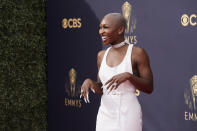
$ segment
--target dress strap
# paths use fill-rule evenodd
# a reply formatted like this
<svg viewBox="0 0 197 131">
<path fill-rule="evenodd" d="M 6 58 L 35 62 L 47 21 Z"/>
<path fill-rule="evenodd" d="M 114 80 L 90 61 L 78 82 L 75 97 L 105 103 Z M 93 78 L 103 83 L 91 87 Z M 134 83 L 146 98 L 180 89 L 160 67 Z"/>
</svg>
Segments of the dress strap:
<svg viewBox="0 0 197 131">
<path fill-rule="evenodd" d="M 125 61 L 126 63 L 125 64 L 127 65 L 125 65 L 128 70 L 131 74 L 133 74 L 132 65 L 131 58 L 133 46 L 133 44 L 129 44 L 128 49 L 126 55 Z"/>
<path fill-rule="evenodd" d="M 129 44 L 127 53 L 126 56 L 129 57 L 127 58 L 131 60 L 131 56 L 132 52 L 133 44 Z"/>
<path fill-rule="evenodd" d="M 106 59 L 108 52 L 111 47 L 108 47 L 105 52 L 104 56 L 103 57 L 100 68 L 101 68 L 102 65 L 103 67 L 106 63 Z"/>
</svg>

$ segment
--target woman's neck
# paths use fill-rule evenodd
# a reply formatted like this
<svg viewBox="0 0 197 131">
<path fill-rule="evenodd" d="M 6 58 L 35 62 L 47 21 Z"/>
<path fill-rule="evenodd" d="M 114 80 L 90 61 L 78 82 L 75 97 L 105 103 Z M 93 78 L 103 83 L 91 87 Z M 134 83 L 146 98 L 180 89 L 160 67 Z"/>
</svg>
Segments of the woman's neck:
<svg viewBox="0 0 197 131">
<path fill-rule="evenodd" d="M 110 44 L 112 45 L 112 46 L 120 43 L 124 41 L 125 40 L 123 36 L 122 38 L 121 38 L 116 41 Z"/>
<path fill-rule="evenodd" d="M 119 48 L 125 45 L 125 39 L 123 38 L 119 40 L 112 44 L 111 44 L 113 48 Z"/>
</svg>

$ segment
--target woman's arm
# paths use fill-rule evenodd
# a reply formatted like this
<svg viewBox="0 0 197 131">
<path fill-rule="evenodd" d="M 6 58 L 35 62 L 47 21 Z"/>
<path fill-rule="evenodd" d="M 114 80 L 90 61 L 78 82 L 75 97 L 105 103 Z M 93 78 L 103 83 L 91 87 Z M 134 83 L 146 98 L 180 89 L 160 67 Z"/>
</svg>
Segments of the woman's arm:
<svg viewBox="0 0 197 131">
<path fill-rule="evenodd" d="M 89 102 L 89 89 L 91 89 L 94 93 L 101 94 L 102 96 L 103 92 L 101 86 L 102 88 L 102 84 L 100 80 L 99 75 L 97 75 L 97 82 L 94 81 L 88 78 L 83 82 L 81 89 L 81 96 L 79 97 L 83 96 L 85 101 L 85 102 Z M 100 67 L 105 51 L 106 50 L 103 50 L 99 52 L 97 56 L 97 61 L 98 73 L 100 68 Z"/>
<path fill-rule="evenodd" d="M 135 47 L 134 47 L 135 49 L 134 56 L 135 54 L 134 58 L 136 62 L 137 66 L 137 68 L 139 76 L 135 76 L 131 74 L 127 74 L 129 75 L 128 80 L 130 80 L 130 81 L 135 87 L 141 91 L 142 91 L 149 94 L 152 93 L 153 89 L 153 77 L 150 65 L 148 56 L 144 49 L 143 48 Z"/>
<path fill-rule="evenodd" d="M 134 56 L 132 56 L 132 62 L 135 62 L 136 66 L 136 67 L 138 71 L 139 76 L 134 76 L 134 75 L 129 73 L 129 72 L 122 73 L 114 76 L 109 80 L 104 84 L 107 85 L 107 89 L 110 89 L 110 91 L 114 89 L 118 88 L 118 85 L 127 80 L 128 80 L 139 90 L 149 94 L 152 93 L 153 89 L 153 77 L 149 62 L 149 59 L 147 54 L 144 49 L 137 47 L 132 47 L 134 48 L 133 53 Z M 114 84 L 115 83 L 117 84 Z"/>
</svg>

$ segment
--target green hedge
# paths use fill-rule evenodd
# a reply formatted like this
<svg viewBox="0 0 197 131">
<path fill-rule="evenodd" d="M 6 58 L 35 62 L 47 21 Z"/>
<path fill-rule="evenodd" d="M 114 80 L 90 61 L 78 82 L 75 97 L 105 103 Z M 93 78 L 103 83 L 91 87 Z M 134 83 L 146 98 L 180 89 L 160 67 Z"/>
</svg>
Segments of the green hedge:
<svg viewBox="0 0 197 131">
<path fill-rule="evenodd" d="M 45 0 L 0 0 L 0 131 L 43 131 L 47 130 L 47 91 L 46 84 L 47 86 L 46 77 L 46 50 L 47 46 L 46 41 L 46 19 Z"/>
</svg>

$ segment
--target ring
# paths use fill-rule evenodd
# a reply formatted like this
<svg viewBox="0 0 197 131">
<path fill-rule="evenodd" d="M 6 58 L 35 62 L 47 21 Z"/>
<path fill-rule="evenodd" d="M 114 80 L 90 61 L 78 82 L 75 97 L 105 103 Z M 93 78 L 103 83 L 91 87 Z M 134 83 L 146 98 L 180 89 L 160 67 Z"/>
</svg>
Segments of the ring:
<svg viewBox="0 0 197 131">
<path fill-rule="evenodd" d="M 117 86 L 117 82 L 116 82 L 112 84 L 114 85 L 112 86 Z"/>
</svg>

